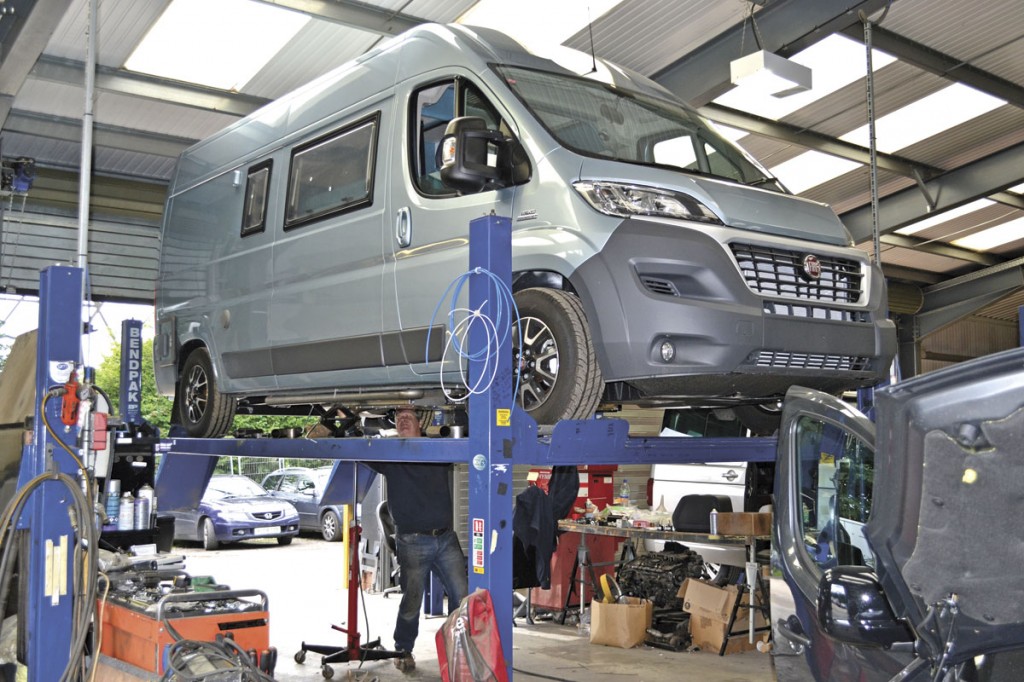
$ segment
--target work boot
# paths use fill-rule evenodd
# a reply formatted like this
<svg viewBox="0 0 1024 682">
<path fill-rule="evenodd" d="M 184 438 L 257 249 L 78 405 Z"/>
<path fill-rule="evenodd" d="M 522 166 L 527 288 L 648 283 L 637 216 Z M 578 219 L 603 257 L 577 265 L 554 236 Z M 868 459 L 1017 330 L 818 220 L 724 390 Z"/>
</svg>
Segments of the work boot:
<svg viewBox="0 0 1024 682">
<path fill-rule="evenodd" d="M 400 671 L 404 673 L 412 672 L 415 668 L 415 660 L 412 654 L 408 652 L 401 652 L 403 656 L 392 659 L 395 667 Z"/>
</svg>

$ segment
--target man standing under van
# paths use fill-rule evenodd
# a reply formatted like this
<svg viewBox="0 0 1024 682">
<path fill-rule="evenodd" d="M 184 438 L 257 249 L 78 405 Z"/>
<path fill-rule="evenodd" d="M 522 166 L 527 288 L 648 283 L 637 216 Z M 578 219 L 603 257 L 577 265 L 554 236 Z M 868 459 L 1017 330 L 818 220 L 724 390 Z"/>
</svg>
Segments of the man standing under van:
<svg viewBox="0 0 1024 682">
<path fill-rule="evenodd" d="M 452 526 L 453 502 L 449 484 L 449 465 L 436 463 L 420 464 L 380 462 L 367 464 L 373 469 L 386 477 L 388 505 L 396 526 L 396 541 L 402 596 L 394 634 L 395 649 L 407 655 L 394 659 L 395 667 L 405 673 L 416 669 L 412 652 L 417 635 L 423 595 L 432 570 L 439 576 L 447 594 L 449 613 L 454 612 L 468 592 L 467 561 Z M 395 421 L 398 437 L 417 437 L 422 435 L 419 420 L 413 407 L 404 407 L 396 411 Z"/>
</svg>

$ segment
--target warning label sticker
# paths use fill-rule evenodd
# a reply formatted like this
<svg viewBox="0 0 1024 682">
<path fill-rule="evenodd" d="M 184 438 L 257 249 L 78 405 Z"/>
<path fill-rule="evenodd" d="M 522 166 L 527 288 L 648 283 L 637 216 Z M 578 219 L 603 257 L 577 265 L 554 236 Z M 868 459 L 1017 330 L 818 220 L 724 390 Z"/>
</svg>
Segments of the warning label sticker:
<svg viewBox="0 0 1024 682">
<path fill-rule="evenodd" d="M 472 536 L 471 540 L 472 564 L 474 574 L 485 574 L 484 561 L 485 557 L 484 550 L 484 519 L 475 517 L 472 521 Z"/>
</svg>

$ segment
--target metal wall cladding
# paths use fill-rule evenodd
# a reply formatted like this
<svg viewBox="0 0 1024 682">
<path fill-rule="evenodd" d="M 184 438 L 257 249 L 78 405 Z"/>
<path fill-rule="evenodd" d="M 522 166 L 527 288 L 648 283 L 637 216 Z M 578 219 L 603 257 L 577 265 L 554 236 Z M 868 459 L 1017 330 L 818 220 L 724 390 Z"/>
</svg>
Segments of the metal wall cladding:
<svg viewBox="0 0 1024 682">
<path fill-rule="evenodd" d="M 921 344 L 921 372 L 924 373 L 945 367 L 958 361 L 962 361 L 1014 348 L 1019 346 L 1016 310 L 1013 309 L 1012 320 L 986 318 L 975 315 L 947 326 L 924 338 Z M 1010 311 L 1009 299 L 989 307 L 993 313 L 1008 316 Z M 1017 304 L 1024 304 L 1024 298 L 1019 294 L 1015 296 Z"/>
</svg>

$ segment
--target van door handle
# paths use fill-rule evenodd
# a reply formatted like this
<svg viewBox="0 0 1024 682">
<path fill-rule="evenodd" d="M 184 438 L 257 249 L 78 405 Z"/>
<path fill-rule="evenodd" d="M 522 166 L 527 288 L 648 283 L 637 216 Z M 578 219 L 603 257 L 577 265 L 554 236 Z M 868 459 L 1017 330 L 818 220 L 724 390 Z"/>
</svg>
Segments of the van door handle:
<svg viewBox="0 0 1024 682">
<path fill-rule="evenodd" d="M 408 247 L 411 243 L 411 214 L 408 207 L 402 207 L 397 211 L 395 223 L 395 238 L 400 248 Z"/>
<path fill-rule="evenodd" d="M 731 482 L 738 478 L 738 473 L 731 469 L 726 472 L 722 474 L 722 477 Z"/>
</svg>

